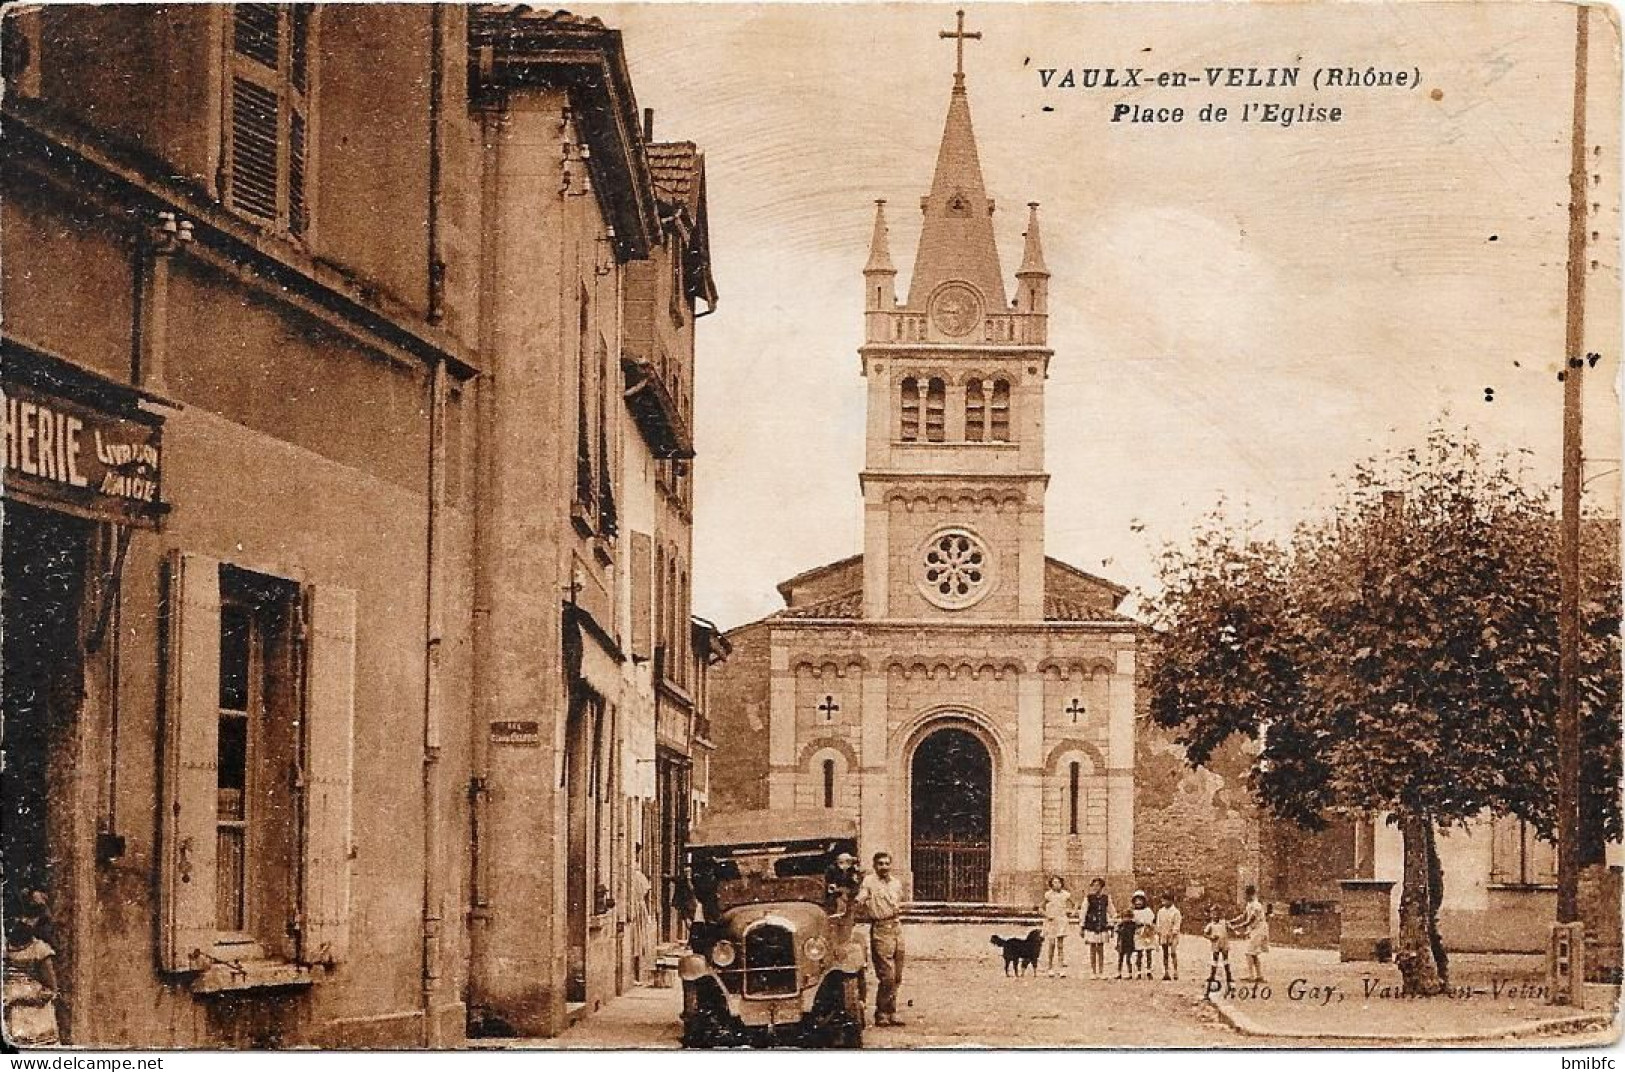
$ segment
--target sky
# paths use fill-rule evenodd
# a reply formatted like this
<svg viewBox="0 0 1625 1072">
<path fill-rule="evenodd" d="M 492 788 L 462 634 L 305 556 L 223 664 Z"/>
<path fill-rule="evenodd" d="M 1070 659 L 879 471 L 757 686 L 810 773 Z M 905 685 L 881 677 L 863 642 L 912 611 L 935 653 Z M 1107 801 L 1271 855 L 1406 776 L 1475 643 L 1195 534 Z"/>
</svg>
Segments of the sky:
<svg viewBox="0 0 1625 1072">
<path fill-rule="evenodd" d="M 1534 482 L 1557 481 L 1575 27 L 1573 8 L 1554 4 L 987 4 L 967 8 L 966 83 L 1008 286 L 1012 288 L 1028 201 L 1038 201 L 1051 278 L 1047 553 L 1146 593 L 1155 590 L 1157 556 L 1222 500 L 1264 534 L 1280 534 L 1335 501 L 1336 476 L 1383 449 L 1417 443 L 1441 419 L 1519 457 Z M 862 275 L 876 198 L 887 198 L 899 287 L 905 290 L 953 77 L 952 4 L 680 4 L 584 6 L 622 31 L 639 106 L 654 108 L 657 140 L 695 140 L 705 152 L 717 311 L 697 325 L 695 611 L 728 628 L 778 610 L 777 581 L 860 550 L 864 396 L 857 355 L 862 329 Z M 1604 354 L 1587 387 L 1588 496 L 1617 503 L 1619 444 L 1618 31 L 1599 13 L 1592 16 L 1589 116 L 1596 168 L 1588 347 Z M 1300 67 L 1297 88 L 1045 89 L 1039 71 L 1109 67 L 1201 72 L 1225 66 Z M 1235 121 L 1246 101 L 1342 107 L 1343 120 L 1286 126 Z M 1332 66 L 1420 72 L 1414 87 L 1313 88 L 1313 71 Z M 1110 121 L 1116 104 L 1185 107 L 1184 122 L 1150 125 Z M 1224 124 L 1196 120 L 1208 102 L 1232 111 Z"/>
</svg>

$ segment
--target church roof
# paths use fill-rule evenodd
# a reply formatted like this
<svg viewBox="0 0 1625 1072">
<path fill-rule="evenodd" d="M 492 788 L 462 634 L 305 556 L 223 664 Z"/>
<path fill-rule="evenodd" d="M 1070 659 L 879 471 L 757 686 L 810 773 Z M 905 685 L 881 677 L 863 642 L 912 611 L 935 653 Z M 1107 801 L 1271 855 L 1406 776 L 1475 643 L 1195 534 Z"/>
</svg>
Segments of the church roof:
<svg viewBox="0 0 1625 1072">
<path fill-rule="evenodd" d="M 768 620 L 858 620 L 863 616 L 862 563 L 861 553 L 808 570 L 781 583 L 777 588 L 788 605 L 770 616 Z M 1045 559 L 1044 621 L 1059 622 L 1118 622 L 1137 627 L 1137 620 L 1116 610 L 1130 589 L 1047 555 Z"/>
<path fill-rule="evenodd" d="M 804 605 L 788 607 L 775 613 L 772 617 L 798 619 L 855 619 L 861 617 L 863 600 L 861 591 L 847 593 Z"/>
<path fill-rule="evenodd" d="M 909 308 L 922 309 L 938 286 L 951 279 L 965 280 L 979 290 L 988 309 L 1001 310 L 1006 307 L 1005 291 L 992 224 L 993 201 L 986 194 L 963 77 L 955 78 L 930 194 L 922 201 L 924 220 L 907 301 Z"/>
<path fill-rule="evenodd" d="M 781 596 L 789 602 L 795 589 L 835 572 L 861 566 L 862 554 L 855 554 L 845 558 L 803 571 L 780 583 L 776 587 Z"/>
</svg>

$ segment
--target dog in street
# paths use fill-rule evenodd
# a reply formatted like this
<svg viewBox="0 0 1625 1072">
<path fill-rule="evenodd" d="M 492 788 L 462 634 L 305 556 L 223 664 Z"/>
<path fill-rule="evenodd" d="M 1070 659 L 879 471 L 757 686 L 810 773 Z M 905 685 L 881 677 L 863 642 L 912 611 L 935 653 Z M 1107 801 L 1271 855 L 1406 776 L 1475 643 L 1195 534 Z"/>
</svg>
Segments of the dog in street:
<svg viewBox="0 0 1625 1072">
<path fill-rule="evenodd" d="M 1038 961 L 1041 953 L 1043 944 L 1042 931 L 1035 927 L 1024 937 L 1003 938 L 997 935 L 991 936 L 990 943 L 1002 949 L 1005 975 L 1009 975 L 1013 966 L 1017 977 L 1021 975 L 1024 967 L 1036 974 Z"/>
</svg>

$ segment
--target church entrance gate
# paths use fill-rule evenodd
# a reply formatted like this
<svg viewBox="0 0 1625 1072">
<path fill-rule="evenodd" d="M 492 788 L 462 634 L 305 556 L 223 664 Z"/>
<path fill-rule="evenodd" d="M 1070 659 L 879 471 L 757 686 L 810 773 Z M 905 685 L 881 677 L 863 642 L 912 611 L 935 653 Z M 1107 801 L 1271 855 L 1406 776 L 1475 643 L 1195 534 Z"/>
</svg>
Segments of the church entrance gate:
<svg viewBox="0 0 1625 1072">
<path fill-rule="evenodd" d="M 992 794 L 992 758 L 979 737 L 967 730 L 949 727 L 932 731 L 916 748 L 911 765 L 911 864 L 915 901 L 987 902 L 991 856 Z"/>
</svg>

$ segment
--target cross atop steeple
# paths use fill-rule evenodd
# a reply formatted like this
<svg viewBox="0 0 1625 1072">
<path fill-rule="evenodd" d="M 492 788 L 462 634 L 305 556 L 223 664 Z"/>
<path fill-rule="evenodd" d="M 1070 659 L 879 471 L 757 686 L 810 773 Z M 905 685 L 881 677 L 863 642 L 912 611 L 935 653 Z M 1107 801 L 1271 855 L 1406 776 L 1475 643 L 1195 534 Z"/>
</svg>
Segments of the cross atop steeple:
<svg viewBox="0 0 1625 1072">
<path fill-rule="evenodd" d="M 980 40 L 983 36 L 980 31 L 970 32 L 965 32 L 965 12 L 961 9 L 956 12 L 956 29 L 951 31 L 939 31 L 939 38 L 946 39 L 954 39 L 956 43 L 956 60 L 955 83 L 956 87 L 962 87 L 964 78 L 964 72 L 963 63 L 964 51 L 963 47 L 966 40 Z"/>
</svg>

